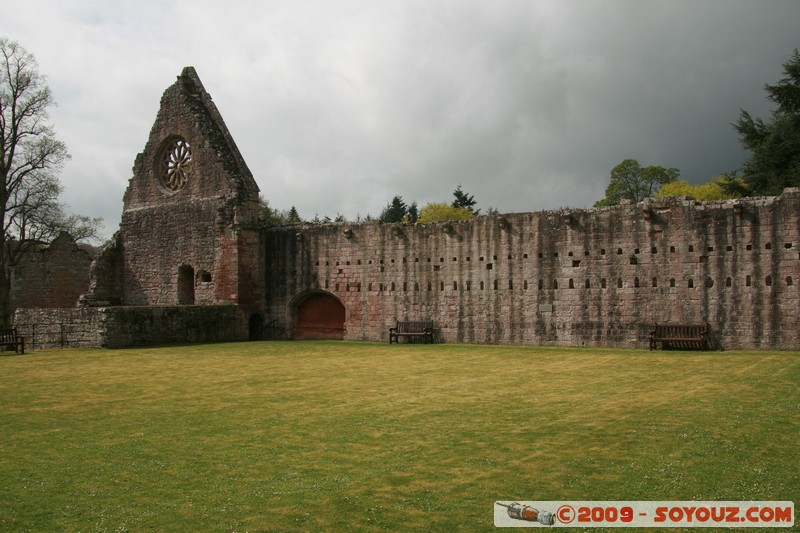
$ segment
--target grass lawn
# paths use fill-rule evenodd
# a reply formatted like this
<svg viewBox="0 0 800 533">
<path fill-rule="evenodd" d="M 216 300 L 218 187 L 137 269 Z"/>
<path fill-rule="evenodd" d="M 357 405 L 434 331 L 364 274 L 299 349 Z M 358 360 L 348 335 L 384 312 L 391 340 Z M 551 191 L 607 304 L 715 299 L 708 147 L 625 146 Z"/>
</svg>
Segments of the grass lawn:
<svg viewBox="0 0 800 533">
<path fill-rule="evenodd" d="M 800 501 L 800 355 L 796 352 L 660 352 L 503 346 L 422 345 L 299 341 L 227 344 L 117 350 L 55 350 L 0 358 L 0 531 L 125 531 L 401 530 L 468 531 L 493 529 L 493 503 L 498 500 L 779 500 Z"/>
</svg>

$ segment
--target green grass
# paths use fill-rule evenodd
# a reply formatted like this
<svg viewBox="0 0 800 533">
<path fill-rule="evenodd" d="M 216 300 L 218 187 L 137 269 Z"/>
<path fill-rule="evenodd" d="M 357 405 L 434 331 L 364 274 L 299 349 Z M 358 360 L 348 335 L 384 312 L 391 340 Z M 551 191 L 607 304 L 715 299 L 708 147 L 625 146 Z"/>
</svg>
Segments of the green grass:
<svg viewBox="0 0 800 533">
<path fill-rule="evenodd" d="M 404 530 L 467 531 L 492 529 L 494 500 L 800 500 L 800 354 L 783 352 L 681 352 L 451 345 L 397 345 L 338 342 L 266 342 L 119 350 L 57 350 L 0 358 L 0 531 L 122 531 Z"/>
</svg>

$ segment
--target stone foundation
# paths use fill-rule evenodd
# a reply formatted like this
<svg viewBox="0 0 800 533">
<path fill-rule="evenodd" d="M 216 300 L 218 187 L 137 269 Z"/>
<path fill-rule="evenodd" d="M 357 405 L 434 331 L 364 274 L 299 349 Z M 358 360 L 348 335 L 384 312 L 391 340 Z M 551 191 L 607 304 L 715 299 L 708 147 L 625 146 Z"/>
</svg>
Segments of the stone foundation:
<svg viewBox="0 0 800 533">
<path fill-rule="evenodd" d="M 94 347 L 115 348 L 185 343 L 209 343 L 242 340 L 247 338 L 235 305 L 214 306 L 126 306 L 64 309 L 19 309 L 15 315 L 15 324 L 20 334 L 25 335 L 27 345 L 36 349 L 58 347 Z"/>
</svg>

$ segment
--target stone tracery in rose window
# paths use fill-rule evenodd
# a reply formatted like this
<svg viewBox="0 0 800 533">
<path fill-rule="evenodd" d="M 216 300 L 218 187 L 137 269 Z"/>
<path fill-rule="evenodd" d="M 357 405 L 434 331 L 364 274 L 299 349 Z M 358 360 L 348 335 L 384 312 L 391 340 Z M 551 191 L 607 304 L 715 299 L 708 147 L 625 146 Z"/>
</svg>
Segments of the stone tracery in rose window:
<svg viewBox="0 0 800 533">
<path fill-rule="evenodd" d="M 187 183 L 192 171 L 192 155 L 191 148 L 188 142 L 181 138 L 176 138 L 166 146 L 165 150 L 162 152 L 160 173 L 163 185 L 172 191 L 177 191 L 183 188 Z"/>
</svg>

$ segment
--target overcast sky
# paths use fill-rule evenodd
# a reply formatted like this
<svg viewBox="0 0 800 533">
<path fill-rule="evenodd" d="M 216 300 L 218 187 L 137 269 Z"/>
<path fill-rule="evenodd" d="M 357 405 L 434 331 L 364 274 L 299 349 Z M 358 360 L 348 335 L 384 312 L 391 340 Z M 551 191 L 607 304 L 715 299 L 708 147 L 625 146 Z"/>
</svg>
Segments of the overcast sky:
<svg viewBox="0 0 800 533">
<path fill-rule="evenodd" d="M 376 215 L 397 194 L 410 203 L 449 202 L 458 183 L 478 201 L 478 207 L 514 212 L 590 206 L 604 195 L 611 169 L 625 158 L 680 169 L 682 178 L 697 183 L 738 168 L 746 156 L 731 125 L 742 108 L 767 119 L 771 106 L 762 87 L 782 78 L 782 66 L 800 44 L 800 0 L 588 0 L 220 1 L 0 0 L 0 34 L 17 41 L 36 57 L 58 103 L 49 117 L 73 157 L 60 175 L 71 212 L 104 217 L 107 236 L 118 228 L 124 195 L 136 154 L 143 151 L 163 93 L 185 66 L 193 65 L 216 103 L 269 204 L 281 210 L 296 206 L 302 218 Z"/>
</svg>

